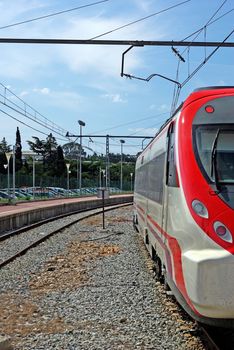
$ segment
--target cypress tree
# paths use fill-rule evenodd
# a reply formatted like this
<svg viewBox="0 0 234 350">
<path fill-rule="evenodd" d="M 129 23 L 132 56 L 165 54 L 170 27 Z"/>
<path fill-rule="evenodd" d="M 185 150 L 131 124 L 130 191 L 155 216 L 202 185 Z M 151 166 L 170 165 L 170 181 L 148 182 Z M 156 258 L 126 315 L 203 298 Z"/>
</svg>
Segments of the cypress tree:
<svg viewBox="0 0 234 350">
<path fill-rule="evenodd" d="M 19 129 L 19 127 L 17 127 L 16 135 L 15 152 L 15 167 L 16 171 L 20 170 L 22 167 L 22 152 L 21 137 Z"/>
</svg>

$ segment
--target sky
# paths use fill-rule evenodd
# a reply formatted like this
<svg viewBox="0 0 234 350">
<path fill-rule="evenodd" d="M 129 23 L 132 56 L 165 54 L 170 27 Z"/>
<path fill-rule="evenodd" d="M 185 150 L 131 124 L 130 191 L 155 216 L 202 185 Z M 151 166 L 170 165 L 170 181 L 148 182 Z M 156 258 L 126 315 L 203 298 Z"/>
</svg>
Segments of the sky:
<svg viewBox="0 0 234 350">
<path fill-rule="evenodd" d="M 110 135 L 110 152 L 119 153 L 121 149 L 119 136 L 124 140 L 123 153 L 136 154 L 148 143 L 146 139 L 124 139 L 125 135 L 153 136 L 170 114 L 175 84 L 169 80 L 156 76 L 148 82 L 120 77 L 122 54 L 129 46 L 19 44 L 1 43 L 0 65 L 0 141 L 4 136 L 10 146 L 15 143 L 16 128 L 19 127 L 24 151 L 28 149 L 27 141 L 34 136 L 44 140 L 51 131 L 61 146 L 69 141 L 65 136 L 67 131 L 73 135 L 79 135 L 78 119 L 86 123 L 81 132 L 87 135 Z M 24 38 L 91 39 L 100 35 L 102 40 L 169 40 L 180 41 L 202 28 L 198 36 L 192 35 L 186 40 L 203 41 L 222 41 L 233 30 L 234 16 L 234 0 L 108 0 L 104 1 L 92 0 L 30 0 L 1 0 L 0 5 L 0 38 Z M 124 73 L 146 78 L 152 74 L 159 74 L 182 83 L 214 49 L 175 47 L 186 62 L 181 62 L 171 47 L 145 46 L 132 48 L 125 56 Z M 234 48 L 220 48 L 181 90 L 178 105 L 195 89 L 199 87 L 219 85 L 234 85 L 234 72 L 233 68 Z M 83 138 L 83 145 L 100 154 L 105 154 L 105 138 Z M 83 8 L 18 25 L 14 24 L 82 6 Z M 226 41 L 234 42 L 234 34 Z M 124 26 L 136 21 L 133 25 Z M 76 141 L 74 136 L 70 141 Z M 126 27 L 113 31 L 122 26 Z"/>
</svg>

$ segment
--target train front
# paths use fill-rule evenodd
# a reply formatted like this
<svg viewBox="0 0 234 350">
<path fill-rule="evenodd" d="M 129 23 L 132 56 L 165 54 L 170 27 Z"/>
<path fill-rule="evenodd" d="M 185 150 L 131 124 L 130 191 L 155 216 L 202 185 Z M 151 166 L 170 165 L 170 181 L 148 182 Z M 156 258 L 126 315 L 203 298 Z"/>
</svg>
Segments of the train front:
<svg viewBox="0 0 234 350">
<path fill-rule="evenodd" d="M 185 284 L 189 298 L 196 311 L 198 318 L 205 322 L 219 325 L 234 326 L 234 87 L 228 88 L 204 88 L 192 93 L 183 106 L 178 123 L 178 144 L 179 176 L 184 197 L 187 214 L 185 220 L 187 224 L 187 234 L 182 243 L 182 261 Z"/>
</svg>

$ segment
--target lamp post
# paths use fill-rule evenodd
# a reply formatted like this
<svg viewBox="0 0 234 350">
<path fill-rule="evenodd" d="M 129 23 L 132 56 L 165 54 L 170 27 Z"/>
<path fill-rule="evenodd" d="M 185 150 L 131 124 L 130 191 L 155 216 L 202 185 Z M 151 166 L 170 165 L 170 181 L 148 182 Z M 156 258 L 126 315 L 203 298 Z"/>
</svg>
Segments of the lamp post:
<svg viewBox="0 0 234 350">
<path fill-rule="evenodd" d="M 123 145 L 125 142 L 124 140 L 120 140 L 121 146 L 121 158 L 120 173 L 120 189 L 122 192 L 123 182 Z"/>
<path fill-rule="evenodd" d="M 132 191 L 132 185 L 133 173 L 130 173 L 131 181 L 131 193 Z"/>
<path fill-rule="evenodd" d="M 15 198 L 15 172 L 16 174 L 15 167 L 15 148 L 17 147 L 13 146 L 13 201 Z"/>
<path fill-rule="evenodd" d="M 69 176 L 70 170 L 69 172 L 70 164 L 71 163 L 66 163 L 67 171 L 67 191 L 69 191 Z"/>
<path fill-rule="evenodd" d="M 8 186 L 7 184 L 8 192 L 8 201 L 10 201 L 10 173 L 9 169 L 10 171 L 9 166 L 10 158 L 12 154 L 11 152 L 6 152 L 8 153 L 5 153 L 7 160 L 7 178 L 8 178 L 7 182 Z"/>
<path fill-rule="evenodd" d="M 78 124 L 80 125 L 80 146 L 79 163 L 79 187 L 80 193 L 81 195 L 82 181 L 82 164 L 81 160 L 82 156 L 82 127 L 86 126 L 85 125 L 85 122 L 84 122 L 80 120 L 78 120 Z"/>
<path fill-rule="evenodd" d="M 33 199 L 35 199 L 35 157 L 36 156 L 32 155 L 33 165 Z"/>
</svg>

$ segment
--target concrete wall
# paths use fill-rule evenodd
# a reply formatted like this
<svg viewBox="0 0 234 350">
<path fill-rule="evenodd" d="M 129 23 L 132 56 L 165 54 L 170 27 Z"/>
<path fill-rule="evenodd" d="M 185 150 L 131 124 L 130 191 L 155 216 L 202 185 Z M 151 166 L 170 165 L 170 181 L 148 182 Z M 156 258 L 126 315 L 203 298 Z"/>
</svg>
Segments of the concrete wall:
<svg viewBox="0 0 234 350">
<path fill-rule="evenodd" d="M 6 213 L 0 217 L 0 234 L 4 232 L 13 230 L 41 221 L 41 220 L 50 218 L 67 213 L 68 213 L 83 209 L 90 209 L 95 208 L 98 206 L 102 206 L 102 199 L 88 200 L 84 199 L 84 201 L 70 202 L 69 201 L 61 204 L 56 204 L 53 206 L 50 205 L 46 206 L 46 205 L 35 208 L 26 209 L 22 211 L 22 207 L 18 212 L 14 211 L 14 213 Z M 118 196 L 105 199 L 105 205 L 110 205 L 126 203 L 133 201 L 133 196 Z"/>
</svg>

